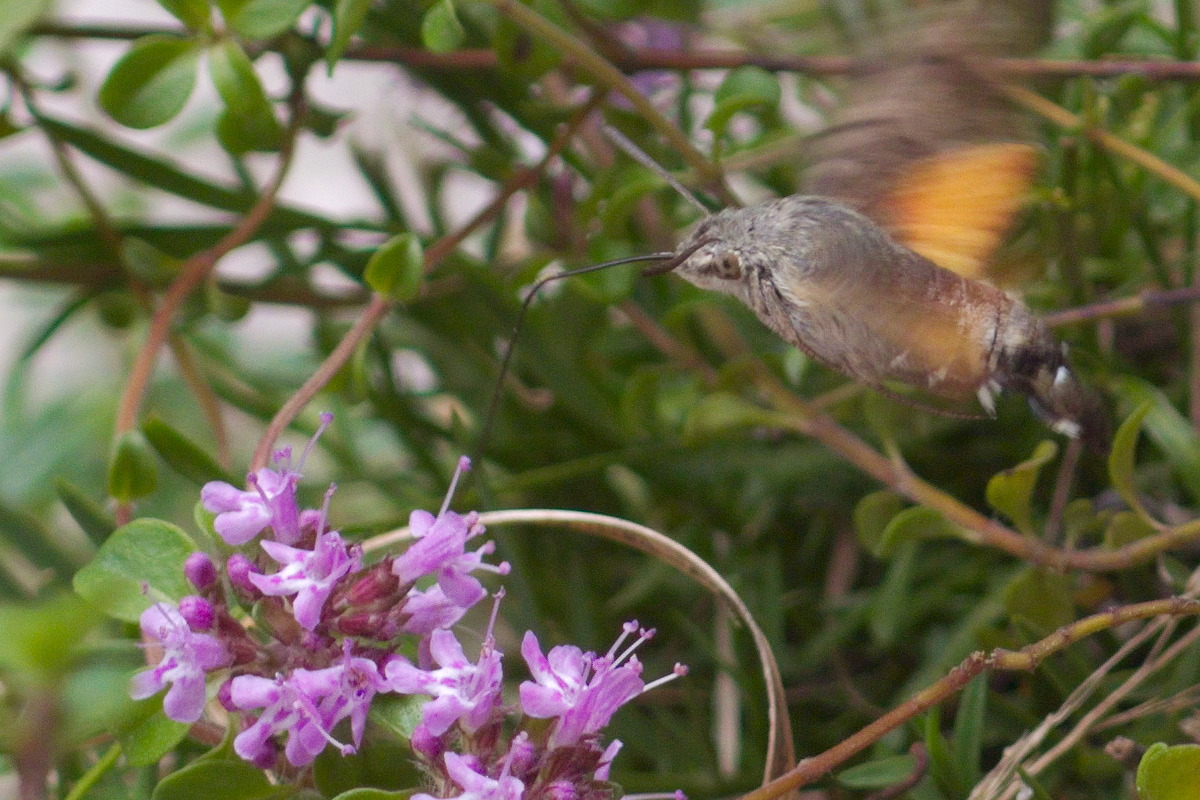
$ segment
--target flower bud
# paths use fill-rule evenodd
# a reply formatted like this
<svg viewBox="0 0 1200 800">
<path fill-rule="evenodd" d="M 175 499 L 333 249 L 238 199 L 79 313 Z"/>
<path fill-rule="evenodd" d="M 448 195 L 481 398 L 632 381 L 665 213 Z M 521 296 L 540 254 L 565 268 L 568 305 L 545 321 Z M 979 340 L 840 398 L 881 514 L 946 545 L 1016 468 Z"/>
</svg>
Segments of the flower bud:
<svg viewBox="0 0 1200 800">
<path fill-rule="evenodd" d="M 535 765 L 536 749 L 527 732 L 521 730 L 511 741 L 508 758 L 509 769 L 512 774 L 519 776 L 530 770 Z"/>
<path fill-rule="evenodd" d="M 370 569 L 350 587 L 344 596 L 345 603 L 349 606 L 362 606 L 395 594 L 399 586 L 397 577 L 392 573 L 390 562 L 385 560 Z"/>
<path fill-rule="evenodd" d="M 202 591 L 215 583 L 218 577 L 216 567 L 212 560 L 206 553 L 197 551 L 189 555 L 184 564 L 184 574 L 188 581 L 198 590 Z"/>
<path fill-rule="evenodd" d="M 228 558 L 226 569 L 232 584 L 239 591 L 251 597 L 257 598 L 262 594 L 249 578 L 250 574 L 258 572 L 248 557 L 239 553 L 235 553 Z"/>
<path fill-rule="evenodd" d="M 179 609 L 180 613 L 191 629 L 195 631 L 206 631 L 212 628 L 215 617 L 215 610 L 211 603 L 202 597 L 192 595 L 182 598 L 179 602 Z"/>
</svg>

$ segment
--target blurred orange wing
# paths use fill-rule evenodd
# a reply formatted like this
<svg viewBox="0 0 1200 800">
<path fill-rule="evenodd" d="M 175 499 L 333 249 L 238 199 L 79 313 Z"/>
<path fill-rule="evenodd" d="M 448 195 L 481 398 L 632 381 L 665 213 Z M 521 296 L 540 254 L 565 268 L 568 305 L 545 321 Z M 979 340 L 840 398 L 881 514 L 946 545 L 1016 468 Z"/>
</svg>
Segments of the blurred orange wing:
<svg viewBox="0 0 1200 800">
<path fill-rule="evenodd" d="M 942 267 L 967 278 L 984 278 L 993 253 L 1008 230 L 1029 189 L 1038 165 L 1038 150 L 1030 145 L 1015 143 L 993 143 L 965 147 L 918 161 L 897 181 L 881 206 L 887 228 L 905 245 Z"/>
</svg>

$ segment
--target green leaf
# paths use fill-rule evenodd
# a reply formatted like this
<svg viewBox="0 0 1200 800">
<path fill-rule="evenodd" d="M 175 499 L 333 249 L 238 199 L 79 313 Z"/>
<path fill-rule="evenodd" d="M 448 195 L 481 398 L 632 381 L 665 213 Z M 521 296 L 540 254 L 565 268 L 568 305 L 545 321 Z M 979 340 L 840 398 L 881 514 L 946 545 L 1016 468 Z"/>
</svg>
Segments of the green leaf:
<svg viewBox="0 0 1200 800">
<path fill-rule="evenodd" d="M 18 550 L 36 566 L 54 572 L 64 580 L 73 573 L 79 564 L 63 547 L 59 537 L 43 522 L 31 513 L 0 499 L 0 541 Z"/>
<path fill-rule="evenodd" d="M 198 485 L 202 485 L 210 481 L 223 481 L 233 484 L 234 478 L 215 461 L 210 455 L 180 432 L 160 419 L 153 417 L 142 424 L 142 430 L 150 444 L 159 455 L 175 471 Z"/>
<path fill-rule="evenodd" d="M 95 297 L 95 309 L 102 323 L 116 330 L 126 330 L 138 319 L 141 310 L 131 293 L 124 291 L 106 291 Z"/>
<path fill-rule="evenodd" d="M 120 246 L 123 263 L 135 277 L 152 286 L 164 286 L 179 273 L 179 262 L 146 240 L 135 236 L 127 236 L 122 239 Z"/>
<path fill-rule="evenodd" d="M 41 16 L 50 8 L 52 0 L 4 0 L 0 5 L 0 53 L 5 53 L 11 48 L 15 40 Z"/>
<path fill-rule="evenodd" d="M 974 678 L 961 693 L 958 709 L 955 716 L 953 736 L 954 752 L 962 783 L 967 786 L 973 786 L 979 781 L 982 756 L 988 686 L 988 676 L 983 674 Z"/>
<path fill-rule="evenodd" d="M 89 631 L 101 620 L 99 612 L 68 592 L 35 603 L 23 604 L 0 604 L 0 630 L 5 632 L 0 638 L 0 665 L 13 674 L 23 676 L 24 680 L 35 679 L 45 685 L 53 684 L 74 665 Z"/>
<path fill-rule="evenodd" d="M 142 612 L 155 601 L 175 601 L 195 591 L 182 572 L 185 559 L 198 548 L 182 529 L 165 521 L 146 518 L 135 520 L 121 527 L 110 536 L 90 563 L 78 571 L 74 577 L 74 591 L 111 616 L 129 622 L 137 622 Z"/>
<path fill-rule="evenodd" d="M 166 35 L 150 35 L 137 40 L 130 49 L 114 66 L 101 86 L 98 95 L 98 103 L 113 119 L 125 126 L 138 129 L 154 127 L 172 119 L 180 112 L 191 95 L 195 82 L 199 49 L 195 41 Z"/>
<path fill-rule="evenodd" d="M 1106 548 L 1115 549 L 1155 534 L 1159 531 L 1134 512 L 1122 511 L 1114 514 L 1105 529 L 1103 536 L 1103 543 Z"/>
<path fill-rule="evenodd" d="M 1200 438 L 1187 418 L 1179 412 L 1162 391 L 1146 381 L 1129 376 L 1125 376 L 1114 382 L 1114 391 L 1133 408 L 1149 402 L 1151 406 L 1144 419 L 1144 427 L 1148 436 L 1162 452 L 1180 478 L 1183 488 L 1191 494 L 1193 500 L 1200 502 Z"/>
<path fill-rule="evenodd" d="M 916 767 L 916 761 L 912 755 L 897 755 L 883 758 L 852 767 L 837 774 L 836 779 L 838 783 L 849 789 L 858 790 L 870 790 L 881 789 L 898 784 L 910 777 Z"/>
<path fill-rule="evenodd" d="M 773 420 L 772 413 L 751 404 L 737 396 L 726 392 L 717 392 L 706 396 L 690 410 L 683 427 L 685 439 L 695 441 L 732 430 L 751 426 L 768 424 Z"/>
<path fill-rule="evenodd" d="M 1161 741 L 1150 746 L 1144 754 L 1137 769 L 1136 786 L 1140 800 L 1196 800 L 1200 793 L 1200 744 L 1186 744 L 1169 746 Z"/>
<path fill-rule="evenodd" d="M 1114 437 L 1113 444 L 1108 459 L 1109 478 L 1114 488 L 1130 508 L 1149 523 L 1154 521 L 1142 504 L 1133 481 L 1137 443 L 1142 423 L 1153 407 L 1152 401 L 1146 401 L 1133 411 L 1121 425 Z"/>
<path fill-rule="evenodd" d="M 56 492 L 70 515 L 96 545 L 102 545 L 116 527 L 115 522 L 101 504 L 97 502 L 76 486 L 60 476 L 54 480 Z"/>
<path fill-rule="evenodd" d="M 229 188 L 203 180 L 180 169 L 165 159 L 155 157 L 87 129 L 78 127 L 50 117 L 41 116 L 38 123 L 48 132 L 100 162 L 135 180 L 197 203 L 228 211 L 242 213 L 247 212 L 258 198 L 254 193 L 241 188 Z M 321 217 L 291 208 L 277 207 L 271 214 L 269 224 L 291 229 L 297 227 L 329 228 L 329 223 Z"/>
<path fill-rule="evenodd" d="M 137 702 L 134 713 L 119 727 L 118 736 L 125 762 L 132 766 L 148 766 L 156 763 L 182 741 L 192 726 L 188 723 L 177 722 L 166 717 L 163 711 L 162 698 L 156 696 Z"/>
<path fill-rule="evenodd" d="M 895 644 L 912 620 L 911 607 L 906 601 L 912 596 L 914 577 L 918 561 L 919 546 L 914 540 L 899 546 L 892 556 L 883 579 L 870 601 L 872 610 L 869 621 L 869 626 L 873 639 L 885 648 Z"/>
<path fill-rule="evenodd" d="M 506 80 L 531 83 L 559 64 L 563 58 L 562 52 L 541 38 L 533 35 L 503 15 L 499 21 L 492 37 L 493 47 L 496 51 L 498 63 L 504 72 Z"/>
<path fill-rule="evenodd" d="M 887 525 L 879 542 L 878 553 L 879 558 L 889 558 L 903 544 L 913 541 L 922 541 L 940 539 L 964 539 L 962 530 L 944 517 L 941 513 L 927 507 L 914 507 L 900 511 Z"/>
<path fill-rule="evenodd" d="M 122 503 L 127 503 L 133 500 L 153 493 L 157 487 L 158 477 L 157 466 L 144 436 L 138 431 L 129 431 L 118 439 L 109 465 L 108 478 L 108 489 L 110 496 Z"/>
<path fill-rule="evenodd" d="M 405 232 L 393 237 L 379 247 L 369 260 L 364 271 L 364 280 L 372 290 L 389 300 L 406 302 L 417 298 L 424 276 L 424 258 L 420 240 L 413 233 Z"/>
<path fill-rule="evenodd" d="M 209 0 L 156 0 L 160 5 L 190 29 L 199 31 L 207 30 L 212 26 L 211 5 Z"/>
<path fill-rule="evenodd" d="M 421 784 L 422 777 L 413 763 L 413 753 L 405 743 L 373 731 L 373 735 L 367 736 L 358 752 L 344 756 L 334 748 L 328 748 L 319 755 L 313 764 L 313 782 L 325 797 L 341 796 L 355 789 L 363 790 L 369 787 L 372 791 L 384 792 L 383 797 L 396 797 L 392 793 Z"/>
<path fill-rule="evenodd" d="M 465 37 L 465 32 L 461 23 L 457 16 L 452 0 L 438 0 L 423 16 L 421 26 L 421 39 L 427 49 L 436 53 L 448 52 L 460 47 Z"/>
<path fill-rule="evenodd" d="M 153 800 L 200 800 L 204 798 L 220 798 L 224 800 L 258 800 L 271 797 L 285 797 L 295 792 L 294 788 L 273 786 L 268 780 L 263 771 L 244 761 L 238 760 L 208 760 L 190 764 L 167 776 L 158 783 L 151 796 Z"/>
<path fill-rule="evenodd" d="M 951 752 L 951 746 L 942 733 L 940 727 L 940 715 L 935 707 L 925 718 L 924 741 L 930 760 L 929 772 L 944 796 L 953 797 L 965 796 L 967 787 L 962 783 L 957 770 L 957 764 Z"/>
<path fill-rule="evenodd" d="M 377 697 L 370 710 L 370 721 L 392 735 L 406 740 L 410 738 L 422 719 L 422 709 L 427 700 L 422 697 L 414 695 L 405 695 L 390 694 Z"/>
<path fill-rule="evenodd" d="M 1023 570 L 1004 588 L 1004 604 L 1011 617 L 1032 625 L 1039 633 L 1044 634 L 1070 623 L 1074 618 L 1074 603 L 1070 580 L 1063 575 L 1036 567 L 1030 567 Z"/>
<path fill-rule="evenodd" d="M 855 507 L 853 518 L 858 540 L 873 555 L 880 557 L 884 533 L 892 519 L 904 510 L 906 504 L 904 498 L 889 490 L 883 490 L 869 494 L 862 498 Z"/>
<path fill-rule="evenodd" d="M 988 483 L 986 491 L 987 500 L 992 507 L 1012 521 L 1022 533 L 1034 534 L 1034 526 L 1030 504 L 1033 491 L 1042 467 L 1054 459 L 1058 449 L 1054 441 L 1044 440 L 1037 445 L 1031 457 L 1017 465 L 993 476 Z"/>
<path fill-rule="evenodd" d="M 217 0 L 217 4 L 225 21 L 238 33 L 249 39 L 270 39 L 291 28 L 299 16 L 310 4 L 312 0 Z"/>
<path fill-rule="evenodd" d="M 400 791 L 388 791 L 370 788 L 361 788 L 347 791 L 336 795 L 332 800 L 404 800 L 416 793 L 417 789 L 411 789 Z"/>
<path fill-rule="evenodd" d="M 326 63 L 330 72 L 345 50 L 351 38 L 360 28 L 365 20 L 371 4 L 371 0 L 336 0 L 333 11 L 333 27 L 331 40 L 326 53 Z"/>
<path fill-rule="evenodd" d="M 704 126 L 719 136 L 723 133 L 732 117 L 741 111 L 757 107 L 773 107 L 779 103 L 781 93 L 778 81 L 773 74 L 758 67 L 747 66 L 738 68 L 730 72 L 714 94 L 715 105 Z"/>
<path fill-rule="evenodd" d="M 231 153 L 242 154 L 251 151 L 277 149 L 282 140 L 282 131 L 253 64 L 238 42 L 226 38 L 212 47 L 209 52 L 209 72 L 215 86 L 226 106 L 225 112 L 218 118 L 217 133 L 223 147 Z"/>
</svg>

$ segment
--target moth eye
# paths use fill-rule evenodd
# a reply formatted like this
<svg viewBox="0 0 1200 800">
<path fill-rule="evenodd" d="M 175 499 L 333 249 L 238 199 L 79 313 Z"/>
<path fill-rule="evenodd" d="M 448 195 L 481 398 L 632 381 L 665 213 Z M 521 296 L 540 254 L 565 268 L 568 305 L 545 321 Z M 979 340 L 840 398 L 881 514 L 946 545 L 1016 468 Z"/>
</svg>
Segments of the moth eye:
<svg viewBox="0 0 1200 800">
<path fill-rule="evenodd" d="M 713 272 L 716 276 L 725 279 L 732 280 L 740 278 L 742 274 L 740 259 L 735 251 L 725 251 L 714 256 L 711 263 Z"/>
</svg>

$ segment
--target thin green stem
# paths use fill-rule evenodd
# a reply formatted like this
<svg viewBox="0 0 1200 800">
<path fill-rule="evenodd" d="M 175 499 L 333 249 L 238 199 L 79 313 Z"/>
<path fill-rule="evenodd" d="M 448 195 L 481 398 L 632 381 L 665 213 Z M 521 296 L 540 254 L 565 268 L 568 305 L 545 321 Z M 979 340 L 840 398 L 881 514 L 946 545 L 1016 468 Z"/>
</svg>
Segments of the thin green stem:
<svg viewBox="0 0 1200 800">
<path fill-rule="evenodd" d="M 120 743 L 115 741 L 99 760 L 78 780 L 63 800 L 82 800 L 103 776 L 115 765 L 121 754 L 122 750 Z"/>
</svg>

